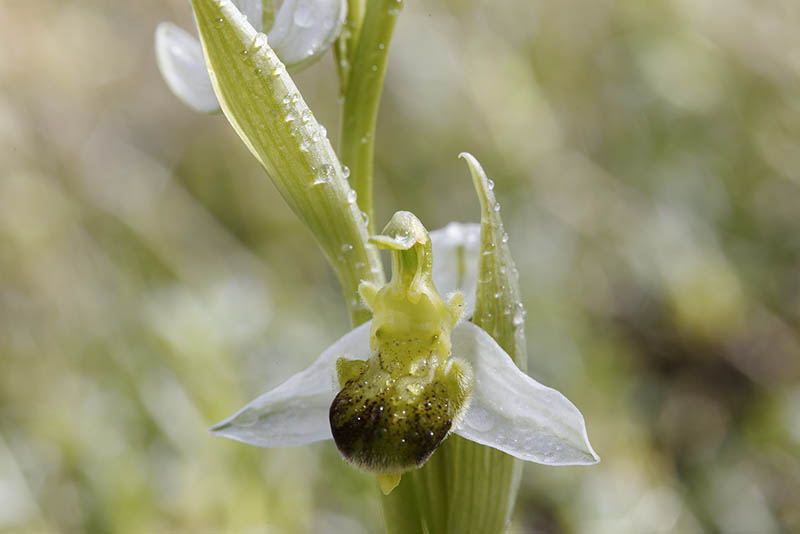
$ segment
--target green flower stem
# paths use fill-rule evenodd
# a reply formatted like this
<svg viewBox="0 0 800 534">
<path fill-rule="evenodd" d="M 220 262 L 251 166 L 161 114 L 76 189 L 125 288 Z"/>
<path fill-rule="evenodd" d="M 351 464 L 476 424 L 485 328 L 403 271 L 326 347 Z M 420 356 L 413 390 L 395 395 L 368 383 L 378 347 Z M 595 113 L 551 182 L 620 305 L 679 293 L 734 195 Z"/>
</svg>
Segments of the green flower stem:
<svg viewBox="0 0 800 534">
<path fill-rule="evenodd" d="M 344 96 L 349 81 L 354 49 L 354 44 L 358 42 L 358 37 L 364 17 L 365 4 L 365 0 L 348 0 L 347 14 L 346 19 L 339 36 L 333 48 L 340 82 L 340 94 Z"/>
<path fill-rule="evenodd" d="M 323 129 L 310 111 L 284 66 L 269 46 L 265 35 L 256 32 L 231 2 L 226 0 L 191 0 L 212 82 L 223 112 L 235 130 L 262 166 L 290 207 L 312 232 L 338 276 L 353 325 L 361 324 L 370 318 L 370 312 L 363 304 L 358 293 L 359 284 L 363 279 L 382 285 L 384 277 L 377 249 L 369 244 L 366 226 L 340 163 Z"/>
<path fill-rule="evenodd" d="M 383 499 L 383 511 L 387 534 L 404 534 L 430 532 L 436 532 L 421 529 L 420 524 L 421 513 L 419 507 L 419 498 L 417 494 L 417 483 L 410 483 L 410 481 L 401 481 L 400 485 L 390 493 L 391 505 L 387 505 L 388 498 Z M 406 473 L 403 478 L 413 477 L 413 473 Z"/>
<path fill-rule="evenodd" d="M 389 47 L 397 17 L 403 4 L 397 0 L 370 0 L 367 5 L 355 47 L 349 55 L 351 59 L 349 74 L 343 83 L 344 93 L 340 154 L 343 164 L 349 166 L 351 173 L 351 184 L 357 193 L 358 204 L 361 210 L 368 215 L 368 231 L 374 233 L 373 194 L 373 166 L 375 127 L 388 56 Z"/>
<path fill-rule="evenodd" d="M 510 520 L 521 476 L 521 462 L 500 451 L 451 435 L 422 468 L 406 475 L 394 492 L 382 499 L 388 534 L 434 533 L 439 534 L 501 534 Z M 491 183 L 476 160 L 470 154 L 462 154 L 469 166 L 481 206 L 481 248 L 476 306 L 473 322 L 490 334 L 523 371 L 526 366 L 526 352 L 524 330 L 524 310 L 521 303 L 517 272 L 507 244 L 508 238 L 503 228 Z M 403 513 L 410 513 L 415 506 L 418 515 L 415 522 L 403 517 Z"/>
</svg>

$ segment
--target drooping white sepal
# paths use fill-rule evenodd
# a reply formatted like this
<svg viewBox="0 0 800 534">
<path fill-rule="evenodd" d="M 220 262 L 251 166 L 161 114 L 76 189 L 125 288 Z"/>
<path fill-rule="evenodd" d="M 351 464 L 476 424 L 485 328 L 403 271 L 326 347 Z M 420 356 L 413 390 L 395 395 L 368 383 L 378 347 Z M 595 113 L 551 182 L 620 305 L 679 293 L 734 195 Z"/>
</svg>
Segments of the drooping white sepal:
<svg viewBox="0 0 800 534">
<path fill-rule="evenodd" d="M 441 295 L 446 296 L 457 290 L 462 292 L 465 300 L 464 313 L 464 318 L 469 318 L 473 315 L 475 308 L 480 246 L 481 225 L 474 223 L 457 223 L 453 222 L 440 229 L 430 233 L 433 251 L 433 270 L 432 275 L 434 284 Z"/>
<path fill-rule="evenodd" d="M 329 420 L 330 406 L 339 389 L 337 382 L 336 362 L 339 357 L 366 360 L 369 356 L 370 321 L 349 332 L 324 351 L 315 362 L 274 389 L 260 396 L 226 419 L 211 427 L 210 431 L 214 434 L 261 447 L 277 447 L 301 445 L 332 438 Z"/>
<path fill-rule="evenodd" d="M 212 86 L 206 67 L 201 46 L 198 40 L 179 27 L 169 22 L 163 22 L 158 25 L 155 35 L 155 49 L 158 68 L 171 91 L 182 101 L 194 110 L 205 113 L 210 113 L 219 110 L 219 105 Z"/>
<path fill-rule="evenodd" d="M 330 47 L 337 37 L 345 20 L 347 5 L 347 0 L 284 0 L 275 17 L 275 21 L 268 33 L 268 42 L 275 52 L 288 67 L 299 69 L 316 59 Z"/>
<path fill-rule="evenodd" d="M 472 364 L 475 383 L 470 405 L 454 432 L 469 440 L 498 449 L 523 460 L 550 465 L 592 465 L 600 460 L 589 443 L 584 418 L 578 409 L 561 393 L 539 383 L 519 369 L 504 350 L 484 331 L 472 323 L 466 322 L 457 326 L 452 333 L 452 354 Z"/>
</svg>

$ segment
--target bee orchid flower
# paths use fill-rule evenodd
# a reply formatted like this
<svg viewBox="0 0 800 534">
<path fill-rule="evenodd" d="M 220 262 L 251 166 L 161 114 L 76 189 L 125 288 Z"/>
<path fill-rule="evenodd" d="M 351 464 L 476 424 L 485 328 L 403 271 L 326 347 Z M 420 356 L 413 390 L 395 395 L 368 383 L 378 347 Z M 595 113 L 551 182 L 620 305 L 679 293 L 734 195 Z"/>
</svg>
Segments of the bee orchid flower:
<svg viewBox="0 0 800 534">
<path fill-rule="evenodd" d="M 481 225 L 453 223 L 429 234 L 413 214 L 398 211 L 381 234 L 369 240 L 392 253 L 392 279 L 382 288 L 364 281 L 359 292 L 374 314 L 372 320 L 354 329 L 331 345 L 308 367 L 211 428 L 212 433 L 261 447 L 283 447 L 333 439 L 344 459 L 357 467 L 377 475 L 385 494 L 395 487 L 404 471 L 421 466 L 451 432 L 521 459 L 548 465 L 589 465 L 600 461 L 589 442 L 583 416 L 565 396 L 524 374 L 489 334 L 468 320 L 474 312 Z"/>
<path fill-rule="evenodd" d="M 276 12 L 273 0 L 231 0 L 258 33 L 269 27 L 266 33 L 270 47 L 287 67 L 294 70 L 299 70 L 312 63 L 330 47 L 338 35 L 345 19 L 347 4 L 346 0 L 284 0 Z M 186 104 L 197 111 L 208 113 L 219 111 L 220 107 L 209 76 L 200 41 L 179 27 L 169 22 L 163 22 L 156 28 L 155 45 L 157 62 L 160 72 L 173 93 Z"/>
</svg>

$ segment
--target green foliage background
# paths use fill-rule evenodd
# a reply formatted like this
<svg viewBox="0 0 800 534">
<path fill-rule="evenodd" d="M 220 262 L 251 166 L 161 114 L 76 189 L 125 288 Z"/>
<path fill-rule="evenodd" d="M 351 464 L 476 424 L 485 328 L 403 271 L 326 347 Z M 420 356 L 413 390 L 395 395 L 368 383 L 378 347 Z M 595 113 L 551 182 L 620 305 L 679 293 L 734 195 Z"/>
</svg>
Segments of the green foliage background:
<svg viewBox="0 0 800 534">
<path fill-rule="evenodd" d="M 414 211 L 430 229 L 454 220 L 476 221 L 479 208 L 460 151 L 474 152 L 495 182 L 528 310 L 529 373 L 566 394 L 584 413 L 601 465 L 587 469 L 526 466 L 512 532 L 563 533 L 721 532 L 760 533 L 800 531 L 800 31 L 800 12 L 795 1 L 698 0 L 408 1 L 395 32 L 377 136 L 376 201 L 379 228 L 397 208 Z M 170 94 L 156 71 L 151 34 L 161 19 L 192 25 L 186 2 L 41 0 L 0 4 L 0 532 L 136 532 L 376 532 L 381 526 L 375 481 L 343 465 L 331 443 L 281 450 L 262 450 L 209 436 L 205 428 L 301 368 L 348 328 L 336 281 L 313 242 L 221 116 L 195 116 Z M 334 138 L 339 124 L 335 69 L 329 57 L 296 79 L 314 112 Z"/>
</svg>

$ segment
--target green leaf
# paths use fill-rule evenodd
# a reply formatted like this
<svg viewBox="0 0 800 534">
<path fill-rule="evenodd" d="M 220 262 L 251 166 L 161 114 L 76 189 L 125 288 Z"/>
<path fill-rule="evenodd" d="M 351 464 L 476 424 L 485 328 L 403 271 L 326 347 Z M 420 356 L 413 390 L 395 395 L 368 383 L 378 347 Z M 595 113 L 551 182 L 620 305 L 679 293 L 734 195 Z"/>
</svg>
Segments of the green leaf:
<svg viewBox="0 0 800 534">
<path fill-rule="evenodd" d="M 369 319 L 369 313 L 358 296 L 357 288 L 361 279 L 383 284 L 383 275 L 376 247 L 368 244 L 366 224 L 356 202 L 356 195 L 347 182 L 343 169 L 327 137 L 325 129 L 319 124 L 305 102 L 283 64 L 270 47 L 266 36 L 256 31 L 230 0 L 191 0 L 206 61 L 217 98 L 226 117 L 245 144 L 263 167 L 291 208 L 309 228 L 336 272 L 342 286 L 354 325 Z"/>
</svg>

